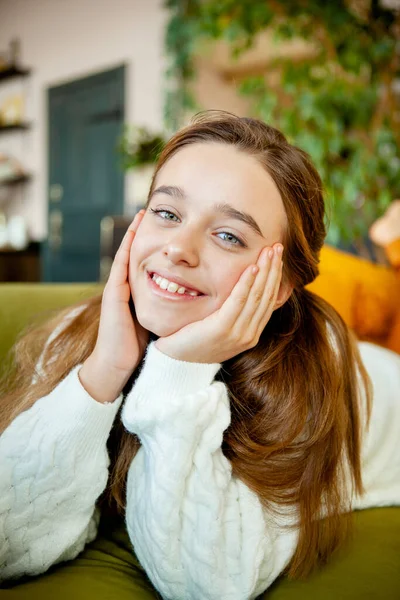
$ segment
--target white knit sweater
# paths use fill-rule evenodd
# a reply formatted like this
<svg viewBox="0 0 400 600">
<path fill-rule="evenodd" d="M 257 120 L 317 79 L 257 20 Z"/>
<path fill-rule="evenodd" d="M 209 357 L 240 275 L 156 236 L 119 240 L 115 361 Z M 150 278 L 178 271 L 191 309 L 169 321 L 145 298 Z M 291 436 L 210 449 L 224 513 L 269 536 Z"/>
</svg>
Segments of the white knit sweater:
<svg viewBox="0 0 400 600">
<path fill-rule="evenodd" d="M 225 384 L 213 380 L 221 365 L 187 363 L 167 357 L 151 343 L 148 347 L 143 368 L 123 406 L 122 419 L 126 429 L 139 435 L 142 445 L 130 467 L 128 478 L 126 524 L 134 550 L 153 583 L 166 600 L 250 600 L 261 594 L 278 576 L 294 554 L 298 532 L 283 529 L 261 506 L 256 495 L 232 475 L 230 464 L 221 451 L 222 436 L 230 421 L 230 408 Z M 75 558 L 96 535 L 98 519 L 95 503 L 106 486 L 109 461 L 105 444 L 122 399 L 104 406 L 91 398 L 79 382 L 77 366 L 54 390 L 16 418 L 0 437 L 0 580 L 43 573 L 54 563 Z M 354 497 L 353 509 L 400 504 L 400 356 L 368 344 L 360 344 L 362 356 L 373 381 L 375 394 L 371 427 L 363 446 L 363 474 L 367 493 L 361 498 Z"/>
</svg>

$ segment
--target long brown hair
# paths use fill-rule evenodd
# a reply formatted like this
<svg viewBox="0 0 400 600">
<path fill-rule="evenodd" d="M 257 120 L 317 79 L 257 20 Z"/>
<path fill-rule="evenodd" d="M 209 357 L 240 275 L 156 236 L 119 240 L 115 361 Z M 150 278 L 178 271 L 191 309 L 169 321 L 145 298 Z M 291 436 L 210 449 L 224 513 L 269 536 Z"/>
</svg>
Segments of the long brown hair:
<svg viewBox="0 0 400 600">
<path fill-rule="evenodd" d="M 233 145 L 257 159 L 273 179 L 283 200 L 288 223 L 283 242 L 285 248 L 283 276 L 293 287 L 293 292 L 285 304 L 274 312 L 255 347 L 225 362 L 216 377 L 228 386 L 231 408 L 231 423 L 224 435 L 222 450 L 232 464 L 233 474 L 254 491 L 271 515 L 295 509 L 299 537 L 295 553 L 286 570 L 290 579 L 306 576 L 317 563 L 324 563 L 350 532 L 351 497 L 354 492 L 362 495 L 361 452 L 364 413 L 368 424 L 370 413 L 370 385 L 352 334 L 336 311 L 326 302 L 305 288 L 318 274 L 319 255 L 325 236 L 323 191 L 320 178 L 306 153 L 290 144 L 280 132 L 258 120 L 238 117 L 218 110 L 198 115 L 192 123 L 174 135 L 166 145 L 159 157 L 149 195 L 153 190 L 158 171 L 178 151 L 189 144 L 218 142 Z M 73 366 L 84 361 L 94 349 L 99 321 L 101 296 L 84 302 L 83 309 L 48 346 L 44 360 L 44 375 L 32 386 L 32 375 L 46 339 L 66 315 L 64 311 L 46 324 L 29 332 L 15 346 L 12 385 L 7 377 L 2 406 L 1 428 L 5 428 L 18 413 L 29 408 L 39 398 L 50 392 Z M 137 437 L 125 431 L 119 418 L 116 418 L 108 443 L 111 461 L 109 482 L 103 498 L 123 512 L 125 505 L 125 487 L 128 468 L 140 445 Z"/>
</svg>

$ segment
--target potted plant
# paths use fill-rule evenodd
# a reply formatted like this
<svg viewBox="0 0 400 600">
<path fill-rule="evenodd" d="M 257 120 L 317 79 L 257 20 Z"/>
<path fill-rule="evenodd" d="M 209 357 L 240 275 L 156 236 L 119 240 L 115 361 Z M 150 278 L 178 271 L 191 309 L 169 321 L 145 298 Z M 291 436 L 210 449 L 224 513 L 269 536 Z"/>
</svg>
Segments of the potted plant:
<svg viewBox="0 0 400 600">
<path fill-rule="evenodd" d="M 166 141 L 162 134 L 153 132 L 149 129 L 143 126 L 127 125 L 120 140 L 118 149 L 122 162 L 122 167 L 127 173 L 127 181 L 128 191 L 127 196 L 129 205 L 134 206 L 136 210 L 146 203 L 147 198 L 154 170 L 154 166 L 161 151 Z"/>
</svg>

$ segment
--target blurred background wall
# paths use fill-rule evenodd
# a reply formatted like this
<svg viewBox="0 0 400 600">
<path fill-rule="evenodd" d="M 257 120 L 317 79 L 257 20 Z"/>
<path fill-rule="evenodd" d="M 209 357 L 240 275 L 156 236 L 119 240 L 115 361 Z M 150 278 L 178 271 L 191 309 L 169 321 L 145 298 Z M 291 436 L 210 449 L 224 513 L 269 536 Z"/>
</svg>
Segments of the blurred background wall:
<svg viewBox="0 0 400 600">
<path fill-rule="evenodd" d="M 102 0 L 0 0 L 0 51 L 5 50 L 12 38 L 19 38 L 21 45 L 21 62 L 32 70 L 31 76 L 23 81 L 13 81 L 0 87 L 1 98 L 15 90 L 24 89 L 26 119 L 33 124 L 29 131 L 17 135 L 5 134 L 0 138 L 0 151 L 5 147 L 20 158 L 27 170 L 33 174 L 32 180 L 13 202 L 8 214 L 17 212 L 26 216 L 32 240 L 43 240 L 47 233 L 48 172 L 47 167 L 47 121 L 46 90 L 51 87 L 123 64 L 126 65 L 125 100 L 125 115 L 128 122 L 136 121 L 157 128 L 162 126 L 163 84 L 163 39 L 166 15 L 159 0 L 114 0 L 110 2 Z"/>
</svg>

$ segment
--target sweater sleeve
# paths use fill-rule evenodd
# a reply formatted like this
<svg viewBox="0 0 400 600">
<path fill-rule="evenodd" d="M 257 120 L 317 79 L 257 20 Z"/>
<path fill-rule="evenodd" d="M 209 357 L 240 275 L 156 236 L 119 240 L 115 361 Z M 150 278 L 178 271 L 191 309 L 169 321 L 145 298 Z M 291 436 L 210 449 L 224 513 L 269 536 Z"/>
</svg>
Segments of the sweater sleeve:
<svg viewBox="0 0 400 600">
<path fill-rule="evenodd" d="M 107 484 L 109 461 L 106 444 L 114 419 L 122 400 L 122 394 L 115 402 L 108 404 L 98 403 L 85 391 L 78 378 L 79 364 L 56 387 L 50 394 L 37 400 L 32 407 L 18 415 L 0 437 L 0 581 L 43 573 L 54 563 L 75 558 L 83 549 L 85 544 L 93 540 L 97 533 L 98 515 L 94 505 Z"/>
<path fill-rule="evenodd" d="M 221 448 L 224 431 L 230 423 L 230 407 L 226 387 L 222 382 L 212 381 L 221 365 L 188 363 L 170 358 L 159 351 L 153 343 L 148 348 L 143 368 L 124 404 L 122 419 L 126 428 L 140 438 L 142 445 L 132 462 L 128 474 L 126 523 L 134 550 L 152 582 L 166 600 L 250 600 L 262 593 L 284 569 L 294 552 L 297 541 L 297 529 L 285 530 L 267 515 L 255 493 L 232 474 L 232 469 Z"/>
</svg>

